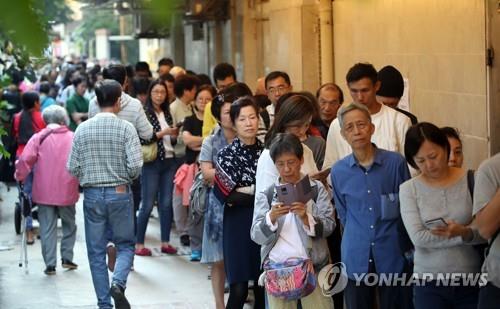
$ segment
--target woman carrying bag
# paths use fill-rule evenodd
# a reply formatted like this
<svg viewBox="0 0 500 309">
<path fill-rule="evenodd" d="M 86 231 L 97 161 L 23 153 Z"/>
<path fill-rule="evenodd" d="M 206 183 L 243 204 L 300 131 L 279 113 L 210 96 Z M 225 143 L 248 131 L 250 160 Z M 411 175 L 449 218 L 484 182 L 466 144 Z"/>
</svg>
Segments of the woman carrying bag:
<svg viewBox="0 0 500 309">
<path fill-rule="evenodd" d="M 161 253 L 174 254 L 178 251 L 169 242 L 173 214 L 172 205 L 173 180 L 176 171 L 175 167 L 173 146 L 177 141 L 177 137 L 179 133 L 179 128 L 174 126 L 169 110 L 168 93 L 166 86 L 162 81 L 156 80 L 151 83 L 148 93 L 148 97 L 144 107 L 148 119 L 152 125 L 154 132 L 153 137 L 150 141 L 141 140 L 143 146 L 144 164 L 142 170 L 142 204 L 138 215 L 137 222 L 136 247 L 135 254 L 141 256 L 152 256 L 151 250 L 144 246 L 145 234 L 148 222 L 153 205 L 154 200 L 158 197 L 158 208 L 160 220 L 161 236 Z"/>
</svg>

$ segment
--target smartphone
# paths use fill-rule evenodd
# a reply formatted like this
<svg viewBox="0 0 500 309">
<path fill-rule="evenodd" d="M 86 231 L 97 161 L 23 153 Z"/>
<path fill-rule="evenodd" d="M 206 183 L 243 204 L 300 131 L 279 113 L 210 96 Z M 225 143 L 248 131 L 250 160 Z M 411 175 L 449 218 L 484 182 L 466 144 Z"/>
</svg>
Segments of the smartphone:
<svg viewBox="0 0 500 309">
<path fill-rule="evenodd" d="M 297 201 L 294 192 L 293 185 L 291 184 L 286 184 L 282 185 L 276 186 L 276 191 L 278 199 L 278 201 L 284 204 L 285 205 L 290 205 L 295 202 Z"/>
<path fill-rule="evenodd" d="M 439 227 L 445 227 L 448 225 L 444 219 L 440 217 L 440 218 L 433 219 L 431 220 L 425 221 L 425 225 L 430 229 L 433 229 Z"/>
<path fill-rule="evenodd" d="M 175 125 L 178 129 L 179 128 L 183 126 L 183 121 L 179 121 L 181 122 L 179 122 Z"/>
</svg>

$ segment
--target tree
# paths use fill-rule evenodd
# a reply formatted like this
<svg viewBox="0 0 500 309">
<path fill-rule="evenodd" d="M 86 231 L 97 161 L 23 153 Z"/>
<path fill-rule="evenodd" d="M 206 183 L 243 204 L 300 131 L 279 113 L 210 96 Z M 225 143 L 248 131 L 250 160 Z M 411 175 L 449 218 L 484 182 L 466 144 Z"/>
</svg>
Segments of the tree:
<svg viewBox="0 0 500 309">
<path fill-rule="evenodd" d="M 56 23 L 64 23 L 71 20 L 71 9 L 68 8 L 63 0 L 17 0 L 14 5 L 9 1 L 0 1 L 0 90 L 4 87 L 9 84 L 11 70 L 21 70 L 30 65 L 32 56 L 40 57 L 47 46 L 49 42 L 49 32 L 51 24 Z M 0 136 L 7 134 L 3 121 L 5 121 L 5 112 L 9 107 L 5 101 L 0 101 Z M 0 156 L 9 156 L 0 140 Z"/>
</svg>

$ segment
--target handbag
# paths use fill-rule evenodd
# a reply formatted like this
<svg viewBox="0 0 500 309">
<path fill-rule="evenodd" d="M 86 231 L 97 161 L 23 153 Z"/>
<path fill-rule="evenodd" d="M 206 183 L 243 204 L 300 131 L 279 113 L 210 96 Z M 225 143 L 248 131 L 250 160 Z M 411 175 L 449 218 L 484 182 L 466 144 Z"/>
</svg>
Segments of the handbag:
<svg viewBox="0 0 500 309">
<path fill-rule="evenodd" d="M 158 151 L 158 147 L 156 142 L 153 142 L 153 143 L 146 145 L 141 145 L 143 157 L 143 160 L 145 163 L 154 161 L 155 159 L 156 161 Z"/>
<path fill-rule="evenodd" d="M 189 206 L 192 213 L 202 217 L 205 214 L 208 194 L 210 187 L 206 183 L 201 172 L 202 171 L 198 171 L 194 179 L 192 187 L 191 185 Z"/>
<path fill-rule="evenodd" d="M 312 261 L 310 259 L 296 258 L 289 258 L 284 262 L 278 263 L 272 262 L 268 259 L 263 265 L 265 272 L 264 282 L 266 291 L 272 296 L 286 300 L 296 300 L 307 296 L 313 292 L 316 287 L 316 278 Z"/>
</svg>

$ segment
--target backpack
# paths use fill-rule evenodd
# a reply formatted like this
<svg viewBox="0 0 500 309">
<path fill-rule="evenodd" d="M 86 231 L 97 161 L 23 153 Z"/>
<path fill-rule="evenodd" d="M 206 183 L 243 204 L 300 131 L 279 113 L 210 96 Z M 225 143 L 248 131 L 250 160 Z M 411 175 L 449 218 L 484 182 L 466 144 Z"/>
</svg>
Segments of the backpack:
<svg viewBox="0 0 500 309">
<path fill-rule="evenodd" d="M 500 232 L 500 230 L 498 230 L 493 236 L 489 242 L 482 244 L 475 245 L 473 246 L 475 250 L 476 250 L 480 257 L 480 261 L 482 266 L 488 254 L 491 246 Z M 468 170 L 467 173 L 467 183 L 468 189 L 472 199 L 472 201 L 474 200 L 473 195 L 474 190 L 475 180 L 474 170 Z"/>
<path fill-rule="evenodd" d="M 198 171 L 195 176 L 190 192 L 189 205 L 191 212 L 194 215 L 203 216 L 205 212 L 206 208 L 207 200 L 207 194 L 210 188 L 206 183 L 201 172 L 202 171 Z"/>
</svg>

